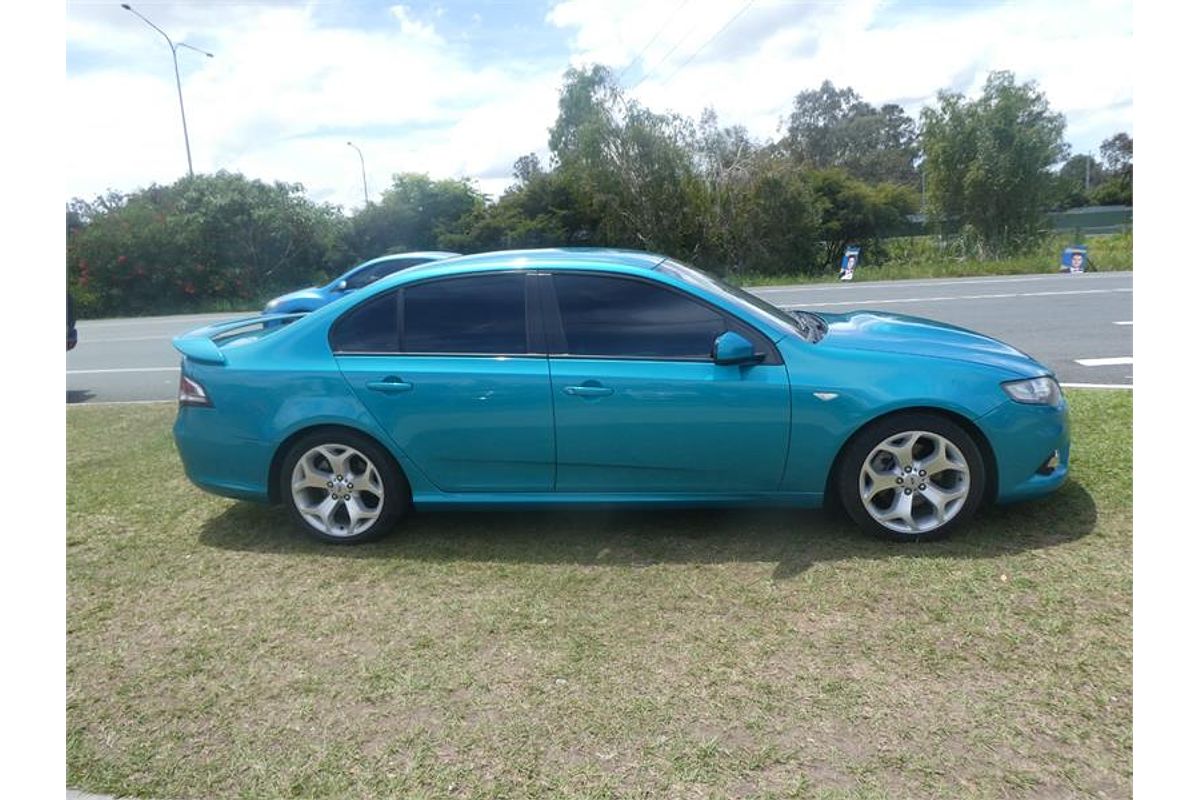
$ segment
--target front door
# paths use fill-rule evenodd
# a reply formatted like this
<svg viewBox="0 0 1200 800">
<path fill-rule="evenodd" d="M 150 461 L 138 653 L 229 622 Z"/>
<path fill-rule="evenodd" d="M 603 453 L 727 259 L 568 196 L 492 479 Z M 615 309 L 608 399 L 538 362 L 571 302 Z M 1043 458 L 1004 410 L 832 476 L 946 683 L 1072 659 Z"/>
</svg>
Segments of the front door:
<svg viewBox="0 0 1200 800">
<path fill-rule="evenodd" d="M 790 389 L 786 369 L 767 338 L 743 322 L 677 290 L 643 280 L 599 274 L 563 273 L 553 275 L 547 318 L 557 446 L 557 492 L 665 494 L 682 493 L 761 493 L 777 491 L 788 454 L 790 428 Z M 713 340 L 726 330 L 737 330 L 763 350 L 764 363 L 722 367 L 711 360 Z"/>
</svg>

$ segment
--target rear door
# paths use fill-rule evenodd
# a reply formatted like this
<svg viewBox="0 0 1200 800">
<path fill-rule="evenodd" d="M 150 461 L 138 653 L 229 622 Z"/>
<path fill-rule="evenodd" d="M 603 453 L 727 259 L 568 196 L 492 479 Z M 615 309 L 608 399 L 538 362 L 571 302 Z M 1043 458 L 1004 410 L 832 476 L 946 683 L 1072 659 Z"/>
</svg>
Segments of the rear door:
<svg viewBox="0 0 1200 800">
<path fill-rule="evenodd" d="M 330 330 L 337 363 L 359 399 L 394 441 L 439 489 L 448 492 L 546 492 L 553 488 L 554 449 L 548 366 L 540 331 L 528 314 L 533 278 L 524 272 L 501 272 L 442 278 L 405 286 L 375 297 L 344 315 Z"/>
<path fill-rule="evenodd" d="M 563 271 L 546 277 L 544 298 L 557 442 L 557 491 L 562 492 L 661 493 L 766 493 L 778 489 L 790 443 L 790 388 L 785 366 L 770 341 L 753 327 L 688 294 L 662 284 L 628 276 Z M 714 339 L 728 329 L 745 335 L 764 356 L 762 363 L 746 366 L 718 366 L 710 357 Z"/>
</svg>

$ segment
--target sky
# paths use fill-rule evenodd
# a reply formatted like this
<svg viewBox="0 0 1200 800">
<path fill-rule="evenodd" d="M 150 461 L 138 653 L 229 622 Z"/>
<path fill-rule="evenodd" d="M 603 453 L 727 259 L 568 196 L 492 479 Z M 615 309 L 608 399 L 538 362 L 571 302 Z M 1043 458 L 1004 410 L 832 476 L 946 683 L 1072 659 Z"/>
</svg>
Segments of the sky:
<svg viewBox="0 0 1200 800">
<path fill-rule="evenodd" d="M 1133 11 L 1129 0 L 972 2 L 967 0 L 606 0 L 432 0 L 428 2 L 225 0 L 166 2 L 142 0 L 134 8 L 175 40 L 212 53 L 212 58 L 182 47 L 176 51 L 195 171 L 230 170 L 254 178 L 301 183 L 310 198 L 354 210 L 364 203 L 362 170 L 351 140 L 363 153 L 368 196 L 377 200 L 397 172 L 424 172 L 435 178 L 466 178 L 494 198 L 512 182 L 512 162 L 528 152 L 547 158 L 547 133 L 556 116 L 558 91 L 566 68 L 600 62 L 612 68 L 628 94 L 656 112 L 674 111 L 694 118 L 711 106 L 723 125 L 741 124 L 758 140 L 775 138 L 796 94 L 830 80 L 874 104 L 899 103 L 914 117 L 944 89 L 976 96 L 990 70 L 1011 70 L 1019 81 L 1036 81 L 1053 108 L 1067 117 L 1066 139 L 1075 153 L 1098 152 L 1099 142 L 1121 130 L 1133 135 Z M 70 118 L 87 120 L 87 136 L 72 137 L 65 164 L 67 199 L 170 183 L 187 173 L 187 161 L 170 49 L 164 36 L 112 0 L 69 0 L 66 9 L 66 104 Z"/>
</svg>

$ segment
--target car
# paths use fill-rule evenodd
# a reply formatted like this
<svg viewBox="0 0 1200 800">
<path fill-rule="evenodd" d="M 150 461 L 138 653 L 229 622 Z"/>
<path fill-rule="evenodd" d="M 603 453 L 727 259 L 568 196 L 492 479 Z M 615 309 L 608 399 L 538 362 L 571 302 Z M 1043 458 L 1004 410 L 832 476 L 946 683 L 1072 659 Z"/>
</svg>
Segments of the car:
<svg viewBox="0 0 1200 800">
<path fill-rule="evenodd" d="M 313 311 L 348 293 L 361 289 L 382 278 L 399 271 L 433 261 L 456 257 L 457 253 L 438 251 L 424 251 L 386 255 L 360 263 L 326 285 L 306 288 L 274 298 L 265 305 L 264 313 L 286 314 Z"/>
<path fill-rule="evenodd" d="M 873 311 L 834 314 L 785 310 L 671 258 L 628 250 L 552 249 L 481 254 L 430 263 L 391 276 L 281 327 L 266 328 L 263 316 L 217 324 L 174 338 L 182 360 L 175 440 L 188 478 L 202 489 L 224 496 L 283 505 L 297 527 L 323 541 L 349 543 L 378 538 L 413 510 L 582 506 L 697 507 L 768 505 L 811 508 L 840 504 L 864 530 L 902 542 L 938 538 L 965 524 L 983 503 L 1032 499 L 1057 489 L 1068 475 L 1070 447 L 1068 407 L 1051 370 L 1027 355 L 988 336 L 930 320 Z"/>
<path fill-rule="evenodd" d="M 68 292 L 67 299 L 67 319 L 66 342 L 66 350 L 70 351 L 77 345 L 78 337 L 73 299 Z"/>
</svg>

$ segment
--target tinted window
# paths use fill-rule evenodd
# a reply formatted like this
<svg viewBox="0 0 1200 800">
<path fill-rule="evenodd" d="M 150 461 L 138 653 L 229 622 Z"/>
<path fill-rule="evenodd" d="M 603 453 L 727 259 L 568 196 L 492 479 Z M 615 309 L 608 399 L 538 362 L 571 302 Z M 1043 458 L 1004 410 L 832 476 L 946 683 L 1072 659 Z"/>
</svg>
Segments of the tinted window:
<svg viewBox="0 0 1200 800">
<path fill-rule="evenodd" d="M 412 265 L 412 262 L 405 260 L 390 260 L 370 267 L 359 272 L 347 280 L 347 288 L 355 289 L 364 287 L 381 278 Z"/>
<path fill-rule="evenodd" d="M 502 274 L 440 280 L 404 288 L 403 352 L 426 353 L 520 354 L 527 352 L 526 329 L 526 295 L 524 274 Z"/>
<path fill-rule="evenodd" d="M 677 292 L 640 281 L 589 275 L 558 275 L 553 278 L 568 353 L 573 355 L 709 359 L 714 339 L 727 328 L 725 318 L 718 312 Z"/>
<path fill-rule="evenodd" d="M 342 316 L 335 324 L 329 336 L 334 352 L 396 352 L 398 342 L 398 316 L 397 291 L 390 291 L 364 302 Z"/>
</svg>

